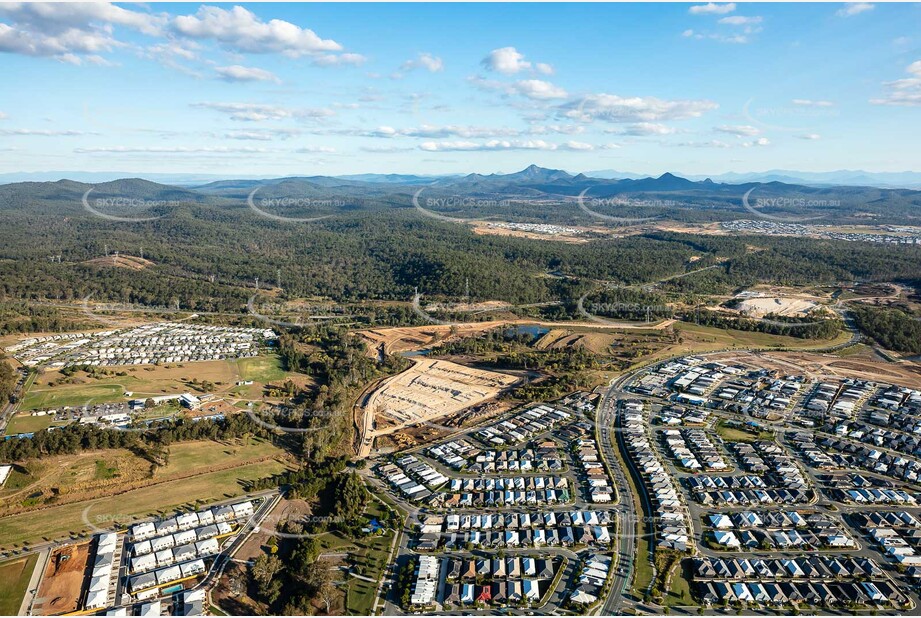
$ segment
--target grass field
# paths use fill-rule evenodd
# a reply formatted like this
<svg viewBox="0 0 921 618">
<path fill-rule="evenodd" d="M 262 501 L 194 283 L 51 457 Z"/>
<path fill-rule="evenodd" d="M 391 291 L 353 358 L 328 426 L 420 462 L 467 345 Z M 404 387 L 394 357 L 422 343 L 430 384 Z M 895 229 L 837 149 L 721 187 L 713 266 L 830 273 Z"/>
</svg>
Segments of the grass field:
<svg viewBox="0 0 921 618">
<path fill-rule="evenodd" d="M 218 394 L 235 393 L 246 396 L 258 396 L 261 392 L 261 386 L 269 382 L 283 380 L 287 374 L 282 367 L 280 357 L 274 354 L 250 358 L 174 364 L 161 366 L 133 366 L 114 368 L 121 373 L 126 371 L 128 375 L 104 377 L 97 380 L 79 372 L 70 381 L 52 385 L 62 376 L 56 371 L 47 371 L 31 385 L 23 400 L 21 410 L 45 409 L 125 400 L 124 392 L 132 392 L 134 397 L 143 397 L 184 393 L 193 390 L 187 383 L 191 379 L 213 382 L 216 386 L 214 392 Z M 249 387 L 236 387 L 236 381 L 252 381 L 256 383 Z"/>
<path fill-rule="evenodd" d="M 377 584 L 389 562 L 390 550 L 393 539 L 394 531 L 388 529 L 383 535 L 370 537 L 358 540 L 354 543 L 358 548 L 352 555 L 356 566 L 361 574 L 372 579 L 374 583 L 354 578 L 350 579 L 346 601 L 346 605 L 349 615 L 370 615 L 377 590 Z M 378 501 L 372 500 L 364 514 L 368 517 L 375 517 L 380 520 L 385 515 L 385 509 Z"/>
<path fill-rule="evenodd" d="M 11 616 L 18 615 L 19 609 L 26 592 L 38 558 L 38 554 L 31 554 L 29 556 L 0 563 L 0 615 Z"/>
<path fill-rule="evenodd" d="M 61 424 L 54 422 L 54 417 L 50 415 L 41 416 L 21 415 L 16 415 L 10 421 L 6 430 L 6 435 L 13 435 L 21 433 L 32 433 L 42 431 L 55 424 Z"/>
<path fill-rule="evenodd" d="M 123 493 L 119 495 L 92 501 L 79 502 L 7 517 L 0 519 L 0 537 L 4 548 L 8 549 L 16 545 L 39 542 L 44 539 L 63 539 L 75 534 L 91 532 L 93 524 L 106 529 L 113 526 L 115 522 L 127 522 L 132 518 L 166 513 L 184 505 L 191 506 L 217 501 L 244 493 L 244 483 L 278 473 L 286 467 L 278 461 L 268 461 L 231 469 L 163 483 Z"/>
<path fill-rule="evenodd" d="M 759 440 L 759 435 L 751 433 L 738 428 L 728 426 L 721 422 L 715 426 L 716 433 L 726 441 L 729 442 L 753 442 Z"/>
<path fill-rule="evenodd" d="M 778 347 L 802 349 L 827 347 L 848 341 L 850 337 L 850 332 L 842 332 L 836 338 L 829 340 L 815 340 L 736 330 L 727 330 L 686 323 L 681 323 L 676 325 L 681 334 L 682 342 L 664 349 L 658 356 L 668 356 L 681 353 L 696 353 L 733 348 L 759 348 Z"/>
<path fill-rule="evenodd" d="M 286 373 L 282 366 L 280 357 L 276 355 L 265 355 L 252 358 L 245 358 L 236 360 L 237 368 L 240 376 L 240 380 L 259 382 L 263 384 L 276 381 L 281 380 L 285 377 Z"/>
<path fill-rule="evenodd" d="M 152 474 L 150 462 L 126 450 L 94 451 L 30 461 L 25 464 L 26 472 L 14 471 L 18 476 L 15 487 L 6 486 L 0 492 L 0 505 L 4 509 L 48 505 L 44 510 L 12 515 L 0 520 L 0 543 L 7 546 L 6 522 L 18 521 L 10 530 L 21 529 L 25 540 L 33 541 L 49 534 L 40 528 L 49 524 L 52 533 L 59 534 L 81 529 L 81 516 L 64 520 L 67 524 L 57 524 L 46 518 L 46 513 L 66 510 L 70 505 L 52 506 L 58 501 L 83 499 L 86 495 L 106 496 L 122 489 L 125 484 L 154 481 L 158 484 L 134 490 L 122 495 L 157 496 L 157 492 L 167 492 L 178 486 L 173 503 L 181 503 L 183 497 L 192 501 L 224 493 L 226 486 L 239 491 L 234 475 L 238 470 L 248 481 L 271 473 L 252 475 L 261 470 L 281 471 L 283 465 L 276 460 L 245 464 L 264 457 L 280 458 L 285 452 L 263 439 L 252 438 L 231 443 L 204 441 L 177 443 L 171 446 L 168 465 L 157 467 Z M 33 526 L 27 522 L 30 516 L 40 522 Z M 208 487 L 209 479 L 217 484 L 214 490 Z M 100 497 L 100 503 L 119 499 Z M 212 472 L 216 467 L 225 467 L 229 470 Z M 10 542 L 22 542 L 14 537 Z M 109 515 L 124 514 L 118 511 Z"/>
<path fill-rule="evenodd" d="M 68 406 L 80 406 L 90 403 L 101 403 L 122 400 L 125 387 L 119 384 L 98 382 L 75 385 L 63 385 L 48 387 L 47 382 L 43 388 L 37 380 L 23 399 L 20 410 L 50 409 Z M 130 379 L 127 377 L 121 377 L 117 379 L 124 381 Z"/>
</svg>

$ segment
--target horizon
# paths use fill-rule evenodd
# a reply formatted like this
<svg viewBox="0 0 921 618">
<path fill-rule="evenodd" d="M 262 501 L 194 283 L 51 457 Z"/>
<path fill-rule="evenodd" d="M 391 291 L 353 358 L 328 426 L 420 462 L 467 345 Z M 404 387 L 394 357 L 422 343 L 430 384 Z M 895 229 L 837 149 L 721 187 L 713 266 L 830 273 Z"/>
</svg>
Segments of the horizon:
<svg viewBox="0 0 921 618">
<path fill-rule="evenodd" d="M 8 76 L 19 85 L 0 94 L 1 174 L 40 174 L 73 167 L 85 173 L 112 173 L 112 165 L 129 165 L 135 174 L 197 174 L 225 178 L 263 178 L 312 175 L 510 173 L 534 163 L 545 168 L 588 171 L 611 170 L 655 176 L 665 171 L 687 176 L 767 173 L 772 171 L 901 173 L 921 169 L 919 107 L 921 103 L 921 58 L 911 26 L 921 15 L 921 6 L 905 4 L 826 4 L 692 3 L 649 5 L 505 5 L 506 20 L 490 20 L 486 5 L 244 5 L 130 4 L 69 4 L 64 12 L 38 4 L 0 5 L 0 48 Z M 579 46 L 546 36 L 550 32 L 579 32 Z M 631 48 L 645 51 L 620 62 Z"/>
</svg>

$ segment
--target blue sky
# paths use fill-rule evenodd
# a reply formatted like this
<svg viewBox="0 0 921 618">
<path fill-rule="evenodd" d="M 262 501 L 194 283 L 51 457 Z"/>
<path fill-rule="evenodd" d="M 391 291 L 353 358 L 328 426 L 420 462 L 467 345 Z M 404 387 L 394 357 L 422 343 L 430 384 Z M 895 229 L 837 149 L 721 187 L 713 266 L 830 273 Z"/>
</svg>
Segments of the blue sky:
<svg viewBox="0 0 921 618">
<path fill-rule="evenodd" d="M 668 171 L 697 174 L 775 169 L 900 171 L 921 169 L 921 4 L 816 4 L 705 3 L 693 4 L 153 4 L 0 5 L 0 172 L 63 170 L 265 176 L 394 172 L 404 173 L 511 172 L 531 163 L 574 171 L 609 169 L 652 174 Z"/>
</svg>

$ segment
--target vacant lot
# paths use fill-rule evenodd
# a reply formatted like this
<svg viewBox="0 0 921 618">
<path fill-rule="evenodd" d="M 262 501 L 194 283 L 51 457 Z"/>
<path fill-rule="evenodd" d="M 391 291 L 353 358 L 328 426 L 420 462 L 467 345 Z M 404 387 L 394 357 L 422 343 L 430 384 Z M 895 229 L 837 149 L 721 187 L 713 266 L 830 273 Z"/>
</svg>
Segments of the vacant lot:
<svg viewBox="0 0 921 618">
<path fill-rule="evenodd" d="M 5 549 L 24 543 L 33 543 L 46 539 L 62 540 L 74 534 L 92 532 L 92 525 L 111 527 L 115 522 L 127 523 L 136 518 L 170 512 L 183 505 L 193 506 L 217 501 L 243 494 L 248 482 L 278 473 L 287 468 L 282 462 L 272 460 L 235 468 L 162 483 L 125 492 L 105 498 L 62 505 L 0 519 L 0 538 Z"/>
<path fill-rule="evenodd" d="M 17 615 L 38 559 L 38 554 L 32 554 L 28 556 L 0 563 L 0 615 L 11 616 Z"/>
<path fill-rule="evenodd" d="M 80 500 L 90 497 L 101 497 L 143 485 L 158 483 L 283 456 L 284 452 L 270 443 L 256 438 L 226 442 L 202 441 L 176 443 L 170 446 L 167 464 L 154 467 L 147 459 L 127 450 L 119 449 L 88 451 L 27 461 L 17 467 L 16 483 L 0 489 L 0 514 L 21 511 L 25 508 L 38 508 L 44 505 Z"/>
<path fill-rule="evenodd" d="M 75 611 L 80 604 L 90 551 L 90 542 L 77 545 L 68 545 L 54 550 L 49 559 L 34 605 L 34 613 L 38 615 L 52 615 Z"/>
</svg>

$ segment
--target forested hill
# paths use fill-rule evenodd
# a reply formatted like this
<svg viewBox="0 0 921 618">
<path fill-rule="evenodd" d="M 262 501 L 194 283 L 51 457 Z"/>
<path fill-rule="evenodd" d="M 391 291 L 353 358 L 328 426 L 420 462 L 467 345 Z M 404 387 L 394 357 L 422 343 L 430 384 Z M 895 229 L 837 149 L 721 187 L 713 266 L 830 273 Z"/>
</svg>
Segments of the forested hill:
<svg viewBox="0 0 921 618">
<path fill-rule="evenodd" d="M 305 216 L 413 207 L 412 197 L 421 191 L 422 202 L 433 199 L 450 204 L 443 215 L 568 224 L 598 223 L 576 206 L 579 196 L 599 213 L 622 216 L 655 217 L 680 221 L 712 221 L 752 217 L 752 213 L 743 206 L 743 195 L 768 216 L 818 216 L 840 223 L 887 223 L 908 225 L 921 223 L 921 191 L 848 186 L 836 187 L 815 187 L 778 182 L 729 184 L 690 180 L 667 173 L 656 178 L 626 179 L 605 179 L 531 166 L 517 173 L 438 178 L 370 176 L 346 178 L 310 176 L 257 180 L 224 180 L 190 188 L 179 188 L 138 179 L 126 179 L 94 185 L 69 181 L 20 183 L 0 185 L 0 211 L 23 210 L 72 214 L 81 209 L 84 194 L 92 188 L 88 200 L 108 214 L 120 215 L 131 209 L 150 208 L 158 216 L 181 204 L 207 204 L 230 209 L 246 207 L 248 199 L 267 206 L 280 216 Z M 119 202 L 145 201 L 151 203 L 129 206 Z"/>
</svg>

